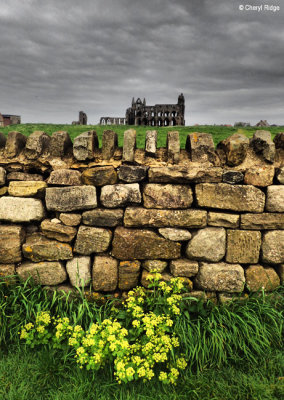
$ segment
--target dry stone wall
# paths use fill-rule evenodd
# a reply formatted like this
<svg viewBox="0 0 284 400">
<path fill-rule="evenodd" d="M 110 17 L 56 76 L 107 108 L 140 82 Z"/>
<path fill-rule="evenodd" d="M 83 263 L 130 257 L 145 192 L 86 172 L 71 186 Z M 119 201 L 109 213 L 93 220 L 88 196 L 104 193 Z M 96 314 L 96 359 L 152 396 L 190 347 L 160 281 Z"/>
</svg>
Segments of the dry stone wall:
<svg viewBox="0 0 284 400">
<path fill-rule="evenodd" d="M 20 132 L 10 132 L 7 138 L 0 134 L 0 269 L 1 276 L 16 274 L 23 279 L 32 276 L 36 283 L 68 290 L 76 286 L 92 287 L 93 292 L 121 293 L 141 284 L 147 287 L 149 283 L 148 276 L 158 270 L 166 282 L 173 277 L 181 277 L 194 297 L 227 299 L 233 294 L 263 289 L 271 292 L 283 282 L 284 268 L 284 133 L 278 134 L 272 142 L 269 131 L 257 131 L 251 140 L 237 133 L 219 143 L 215 150 L 212 137 L 206 133 L 192 133 L 188 135 L 185 149 L 180 149 L 178 132 L 168 132 L 167 148 L 157 148 L 157 131 L 147 131 L 145 149 L 136 149 L 136 131 L 125 131 L 123 148 L 118 148 L 117 133 L 108 130 L 103 133 L 102 148 L 98 148 L 98 138 L 95 131 L 86 132 L 75 138 L 73 145 L 67 132 L 55 132 L 51 137 L 43 132 L 35 132 L 26 139 Z"/>
</svg>

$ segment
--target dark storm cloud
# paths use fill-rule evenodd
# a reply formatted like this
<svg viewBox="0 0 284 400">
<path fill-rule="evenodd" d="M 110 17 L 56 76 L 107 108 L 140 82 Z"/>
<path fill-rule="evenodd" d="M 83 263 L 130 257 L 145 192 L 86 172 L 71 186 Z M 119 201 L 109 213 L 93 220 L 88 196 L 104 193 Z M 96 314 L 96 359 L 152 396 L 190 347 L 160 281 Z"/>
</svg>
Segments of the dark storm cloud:
<svg viewBox="0 0 284 400">
<path fill-rule="evenodd" d="M 12 0 L 8 1 L 0 0 L 0 85 L 0 113 L 21 113 L 23 121 L 70 122 L 77 118 L 78 109 L 86 110 L 90 123 L 96 123 L 102 115 L 123 116 L 133 96 L 145 97 L 149 103 L 176 102 L 179 92 L 184 92 L 186 100 L 186 120 L 187 124 L 233 122 L 237 120 L 249 120 L 253 122 L 261 118 L 273 123 L 283 123 L 284 44 L 283 9 L 278 12 L 242 12 L 237 9 L 240 4 L 261 4 L 261 1 L 223 0 L 139 0 L 60 0 Z M 278 5 L 279 1 L 270 0 L 265 3 Z"/>
</svg>

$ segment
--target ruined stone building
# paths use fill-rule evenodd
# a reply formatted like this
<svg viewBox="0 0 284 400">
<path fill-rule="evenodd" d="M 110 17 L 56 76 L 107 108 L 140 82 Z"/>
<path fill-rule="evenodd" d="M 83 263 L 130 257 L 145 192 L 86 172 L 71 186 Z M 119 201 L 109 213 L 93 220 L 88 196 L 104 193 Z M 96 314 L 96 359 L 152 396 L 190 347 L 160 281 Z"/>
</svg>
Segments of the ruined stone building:
<svg viewBox="0 0 284 400">
<path fill-rule="evenodd" d="M 74 121 L 73 120 L 72 125 L 87 125 L 87 114 L 85 112 L 81 111 L 79 113 L 79 119 L 78 121 Z"/>
<path fill-rule="evenodd" d="M 125 125 L 126 123 L 126 118 L 122 117 L 101 117 L 100 120 L 100 125 Z"/>
<path fill-rule="evenodd" d="M 21 124 L 21 117 L 17 115 L 1 114 L 0 112 L 0 127 L 3 127 L 16 124 Z"/>
</svg>

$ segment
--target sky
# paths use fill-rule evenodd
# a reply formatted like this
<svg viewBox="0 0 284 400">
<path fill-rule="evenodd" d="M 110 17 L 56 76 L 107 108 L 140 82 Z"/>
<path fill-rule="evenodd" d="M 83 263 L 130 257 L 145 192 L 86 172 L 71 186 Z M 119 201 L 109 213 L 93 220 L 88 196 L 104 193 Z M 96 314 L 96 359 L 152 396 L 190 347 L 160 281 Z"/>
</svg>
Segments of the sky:
<svg viewBox="0 0 284 400">
<path fill-rule="evenodd" d="M 168 103 L 175 104 L 180 93 L 185 95 L 185 125 L 204 124 L 232 124 L 237 121 L 245 121 L 254 124 L 264 118 L 271 124 L 284 124 L 284 0 L 60 0 L 0 0 L 0 113 L 21 115 L 22 122 L 69 123 L 78 119 L 78 113 L 81 109 L 88 114 L 88 123 L 97 124 L 101 116 L 125 116 L 125 111 L 131 104 L 132 97 L 146 98 L 148 105 Z M 265 9 L 265 6 L 274 6 L 274 11 Z M 256 10 L 250 9 L 252 5 L 261 7 Z"/>
</svg>

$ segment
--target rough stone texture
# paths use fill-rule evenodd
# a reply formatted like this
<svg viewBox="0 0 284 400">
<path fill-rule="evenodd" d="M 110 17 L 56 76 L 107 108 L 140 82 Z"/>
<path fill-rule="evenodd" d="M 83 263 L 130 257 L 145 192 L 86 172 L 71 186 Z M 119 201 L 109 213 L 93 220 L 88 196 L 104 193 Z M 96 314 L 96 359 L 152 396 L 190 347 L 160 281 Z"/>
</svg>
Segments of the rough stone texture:
<svg viewBox="0 0 284 400">
<path fill-rule="evenodd" d="M 284 186 L 280 185 L 272 185 L 267 188 L 266 209 L 267 211 L 272 212 L 284 212 Z"/>
<path fill-rule="evenodd" d="M 33 174 L 21 172 L 10 172 L 7 176 L 7 180 L 10 181 L 43 181 L 43 176 L 38 174 Z"/>
<path fill-rule="evenodd" d="M 284 282 L 284 264 L 280 264 L 282 265 L 277 266 L 277 271 L 280 278 L 281 286 Z"/>
<path fill-rule="evenodd" d="M 46 182 L 40 181 L 10 181 L 9 187 L 8 188 L 8 192 L 10 196 L 21 197 L 30 197 L 42 194 L 43 195 L 47 186 Z"/>
<path fill-rule="evenodd" d="M 86 225 L 108 227 L 114 227 L 118 225 L 122 225 L 123 221 L 123 217 L 124 211 L 123 209 L 116 209 L 112 210 L 108 209 L 95 209 L 93 210 L 84 212 L 82 215 L 83 219 L 83 223 Z"/>
<path fill-rule="evenodd" d="M 280 264 L 284 263 L 284 230 L 274 230 L 276 231 L 272 231 L 264 233 L 263 241 L 262 246 L 262 260 L 267 263 L 270 264 Z"/>
<path fill-rule="evenodd" d="M 93 276 L 92 283 L 93 281 L 93 287 L 95 291 L 102 291 L 104 292 L 113 291 L 116 289 L 118 282 L 118 264 L 117 260 L 109 256 L 96 256 L 94 260 L 92 276 Z"/>
<path fill-rule="evenodd" d="M 239 226 L 240 217 L 239 215 L 226 213 L 220 212 L 208 212 L 208 225 L 211 226 L 221 227 L 232 228 L 238 228 Z"/>
<path fill-rule="evenodd" d="M 231 170 L 227 170 L 225 171 L 224 172 L 222 178 L 223 183 L 232 184 L 239 184 L 243 182 L 244 178 L 243 172 Z"/>
<path fill-rule="evenodd" d="M 5 184 L 6 180 L 6 170 L 4 168 L 0 167 L 0 186 L 6 185 Z"/>
<path fill-rule="evenodd" d="M 118 173 L 118 178 L 124 182 L 129 183 L 139 182 L 144 180 L 146 178 L 148 167 L 146 166 L 137 166 L 127 165 L 123 165 L 119 168 Z"/>
<path fill-rule="evenodd" d="M 108 248 L 112 237 L 112 233 L 110 230 L 101 228 L 92 227 L 80 226 L 78 232 L 74 248 L 74 252 L 85 255 L 89 255 L 93 253 L 100 253 L 106 251 Z"/>
<path fill-rule="evenodd" d="M 45 211 L 41 201 L 42 200 L 30 198 L 24 198 L 8 196 L 4 196 L 0 198 L 0 220 L 12 222 L 22 222 L 41 221 L 45 215 Z"/>
<path fill-rule="evenodd" d="M 272 185 L 275 172 L 275 167 L 271 165 L 267 165 L 263 167 L 256 167 L 250 168 L 246 171 L 244 179 L 244 182 L 249 185 L 264 187 L 271 185 Z"/>
<path fill-rule="evenodd" d="M 157 260 L 147 260 L 143 262 L 143 268 L 150 272 L 157 272 L 161 273 L 166 269 L 168 264 L 167 261 Z"/>
<path fill-rule="evenodd" d="M 171 228 L 160 228 L 158 230 L 160 234 L 161 235 L 165 238 L 169 240 L 176 241 L 185 241 L 191 239 L 192 235 L 191 234 L 188 230 L 183 229 Z"/>
<path fill-rule="evenodd" d="M 280 184 L 284 184 L 284 167 L 282 167 L 278 169 L 276 175 L 277 179 Z"/>
<path fill-rule="evenodd" d="M 46 206 L 48 210 L 53 211 L 58 211 L 63 212 L 76 210 L 87 209 L 92 209 L 97 207 L 96 187 L 86 185 L 84 186 L 60 187 L 48 188 L 46 190 Z"/>
<path fill-rule="evenodd" d="M 187 136 L 186 145 L 186 150 L 190 153 L 191 161 L 194 162 L 214 162 L 216 158 L 214 144 L 213 139 L 211 134 L 205 133 L 194 132 Z"/>
<path fill-rule="evenodd" d="M 70 169 L 61 169 L 53 171 L 52 171 L 47 181 L 49 185 L 80 186 L 82 183 L 81 178 L 81 174 L 79 171 Z"/>
<path fill-rule="evenodd" d="M 178 164 L 180 157 L 180 145 L 179 132 L 177 131 L 170 131 L 172 132 L 168 132 L 167 137 L 168 161 L 168 162 L 174 164 Z"/>
<path fill-rule="evenodd" d="M 121 227 L 117 227 L 115 231 L 112 246 L 112 252 L 113 256 L 120 260 L 147 259 L 172 259 L 179 258 L 181 248 L 180 244 L 162 238 L 152 231 L 144 229 L 128 229 Z"/>
<path fill-rule="evenodd" d="M 207 211 L 199 210 L 167 210 L 147 209 L 135 207 L 129 207 L 125 209 L 124 220 L 124 225 L 128 227 L 139 227 L 143 226 L 148 227 L 156 227 L 160 228 L 167 227 L 175 227 L 194 228 L 205 227 L 207 223 Z"/>
<path fill-rule="evenodd" d="M 4 187 L 0 187 L 0 196 L 2 196 L 6 194 L 7 192 L 8 194 L 8 187 L 6 186 L 2 186 Z"/>
<path fill-rule="evenodd" d="M 12 277 L 11 278 L 11 280 L 8 280 L 8 282 L 14 281 L 14 278 L 13 280 L 12 276 L 15 275 L 15 264 L 0 264 L 0 283 L 3 278 L 6 278 L 5 280 L 7 281 L 7 276 L 8 277 Z"/>
<path fill-rule="evenodd" d="M 185 185 L 161 184 L 147 184 L 144 186 L 143 195 L 144 207 L 149 208 L 157 208 L 161 209 L 174 208 L 189 208 L 193 202 L 193 198 L 192 191 L 190 187 Z"/>
<path fill-rule="evenodd" d="M 1 132 L 0 133 L 0 149 L 1 147 L 5 147 L 5 146 L 7 139 L 5 135 Z"/>
<path fill-rule="evenodd" d="M 34 131 L 27 139 L 25 149 L 25 154 L 26 158 L 33 160 L 37 159 L 45 150 L 49 145 L 50 139 L 51 139 L 49 135 L 48 136 L 45 132 L 39 131 Z"/>
<path fill-rule="evenodd" d="M 134 129 L 130 129 L 124 132 L 123 152 L 122 160 L 128 162 L 133 162 L 134 160 L 135 151 L 136 143 L 136 132 Z"/>
<path fill-rule="evenodd" d="M 242 230 L 227 230 L 227 248 L 226 261 L 230 263 L 242 263 L 246 264 L 251 263 L 253 264 L 259 262 L 259 256 L 261 244 L 261 233 L 257 231 Z"/>
<path fill-rule="evenodd" d="M 82 287 L 84 286 L 85 287 L 90 283 L 91 279 L 91 258 L 87 256 L 79 256 L 75 257 L 71 260 L 67 261 L 66 265 L 66 269 L 72 286 Z"/>
<path fill-rule="evenodd" d="M 6 157 L 9 158 L 13 158 L 17 156 L 24 147 L 26 143 L 27 138 L 22 134 L 19 132 L 14 131 L 8 133 L 7 139 L 4 152 Z"/>
<path fill-rule="evenodd" d="M 226 248 L 226 230 L 223 228 L 217 228 L 210 227 L 198 230 L 197 232 L 189 242 L 186 249 L 186 254 L 188 258 L 206 261 L 210 261 L 214 262 L 219 261 L 224 257 Z"/>
<path fill-rule="evenodd" d="M 196 182 L 194 183 L 205 182 L 213 182 L 217 183 L 222 181 L 223 170 L 219 167 L 194 167 L 190 168 L 178 166 L 165 166 L 161 167 L 150 167 L 148 174 L 149 178 L 149 182 L 154 183 L 189 183 Z"/>
<path fill-rule="evenodd" d="M 145 150 L 146 156 L 155 157 L 156 157 L 157 145 L 157 131 L 153 130 L 154 131 L 146 131 L 146 137 Z"/>
<path fill-rule="evenodd" d="M 221 183 L 219 184 L 203 183 L 195 186 L 197 202 L 200 207 L 208 207 L 220 209 L 226 209 L 236 211 L 263 212 L 265 201 L 265 194 L 259 189 L 249 185 L 232 185 Z"/>
<path fill-rule="evenodd" d="M 26 242 L 23 244 L 22 249 L 24 257 L 34 262 L 47 261 L 70 260 L 73 256 L 72 251 L 72 247 L 68 244 L 59 242 L 55 240 L 48 239 L 43 234 L 35 233 L 29 236 L 28 235 Z"/>
<path fill-rule="evenodd" d="M 81 134 L 74 139 L 73 148 L 73 154 L 76 159 L 80 161 L 90 160 L 93 159 L 93 155 L 94 151 L 98 146 L 98 139 L 97 135 L 95 131 L 89 131 Z"/>
<path fill-rule="evenodd" d="M 61 262 L 40 262 L 38 263 L 24 262 L 21 266 L 17 268 L 17 273 L 22 280 L 26 280 L 29 278 L 31 278 L 35 284 L 48 285 L 57 285 L 65 281 L 67 278 L 66 270 Z"/>
<path fill-rule="evenodd" d="M 66 131 L 59 131 L 52 133 L 52 135 L 50 141 L 48 150 L 49 154 L 53 157 L 63 157 L 68 151 L 72 146 L 72 142 L 69 135 Z"/>
<path fill-rule="evenodd" d="M 102 141 L 102 156 L 104 160 L 110 160 L 114 155 L 116 149 L 118 145 L 118 137 L 116 133 L 111 130 L 107 130 L 103 132 Z"/>
<path fill-rule="evenodd" d="M 254 134 L 252 139 L 251 140 L 250 144 L 254 151 L 258 154 L 262 155 L 262 156 L 266 161 L 270 162 L 274 162 L 275 156 L 275 145 L 272 140 L 271 137 L 271 133 L 268 131 L 261 130 L 257 130 Z"/>
<path fill-rule="evenodd" d="M 25 237 L 24 229 L 21 226 L 5 225 L 0 225 L 0 263 L 4 264 L 15 263 L 22 261 L 21 246 L 24 241 Z"/>
<path fill-rule="evenodd" d="M 222 152 L 223 152 L 226 158 L 226 162 L 228 166 L 236 166 L 242 163 L 246 157 L 249 144 L 249 139 L 245 136 L 241 134 L 236 133 L 222 141 L 217 145 L 217 149 Z"/>
<path fill-rule="evenodd" d="M 138 182 L 133 184 L 125 184 L 107 185 L 102 187 L 100 200 L 103 206 L 107 208 L 114 208 L 124 206 L 130 204 L 141 204 L 141 195 L 139 186 Z"/>
<path fill-rule="evenodd" d="M 280 281 L 279 277 L 276 272 L 273 268 L 265 268 L 260 265 L 251 265 L 245 270 L 246 282 L 247 286 L 250 291 L 255 292 L 260 290 L 271 291 L 275 289 L 280 285 Z"/>
<path fill-rule="evenodd" d="M 100 167 L 96 167 L 87 169 L 83 171 L 82 176 L 83 183 L 87 185 L 102 186 L 115 184 L 117 181 L 117 174 L 113 166 L 104 166 Z"/>
<path fill-rule="evenodd" d="M 138 285 L 138 281 L 140 272 L 140 265 L 141 265 L 140 261 L 136 260 L 134 261 L 122 261 L 119 263 L 118 272 L 118 286 L 120 290 L 128 290 Z"/>
<path fill-rule="evenodd" d="M 198 262 L 189 260 L 187 259 L 178 259 L 170 262 L 170 270 L 172 275 L 176 277 L 190 277 L 195 276 L 198 272 L 199 267 Z"/>
<path fill-rule="evenodd" d="M 61 213 L 59 216 L 60 221 L 65 225 L 70 226 L 77 226 L 80 224 L 82 217 L 80 214 L 72 213 Z"/>
<path fill-rule="evenodd" d="M 55 239 L 62 242 L 71 242 L 74 238 L 76 236 L 77 230 L 74 228 L 70 226 L 66 226 L 60 223 L 55 223 L 49 220 L 43 220 L 41 224 L 41 229 L 44 235 L 45 236 L 51 239 Z"/>
<path fill-rule="evenodd" d="M 199 271 L 195 280 L 197 287 L 201 289 L 210 291 L 231 292 L 231 293 L 238 292 L 242 292 L 244 287 L 245 280 L 243 268 L 237 264 L 228 264 L 224 263 L 210 264 L 201 262 L 200 264 Z"/>
<path fill-rule="evenodd" d="M 266 229 L 264 230 L 277 229 L 284 229 L 284 212 L 283 214 L 277 213 L 263 213 L 259 214 L 245 214 L 241 215 L 241 223 L 240 227 L 243 229 L 261 230 Z"/>
<path fill-rule="evenodd" d="M 274 141 L 275 145 L 276 148 L 279 149 L 284 149 L 284 132 L 280 132 L 282 133 L 278 133 L 275 137 L 273 141 Z"/>
</svg>

